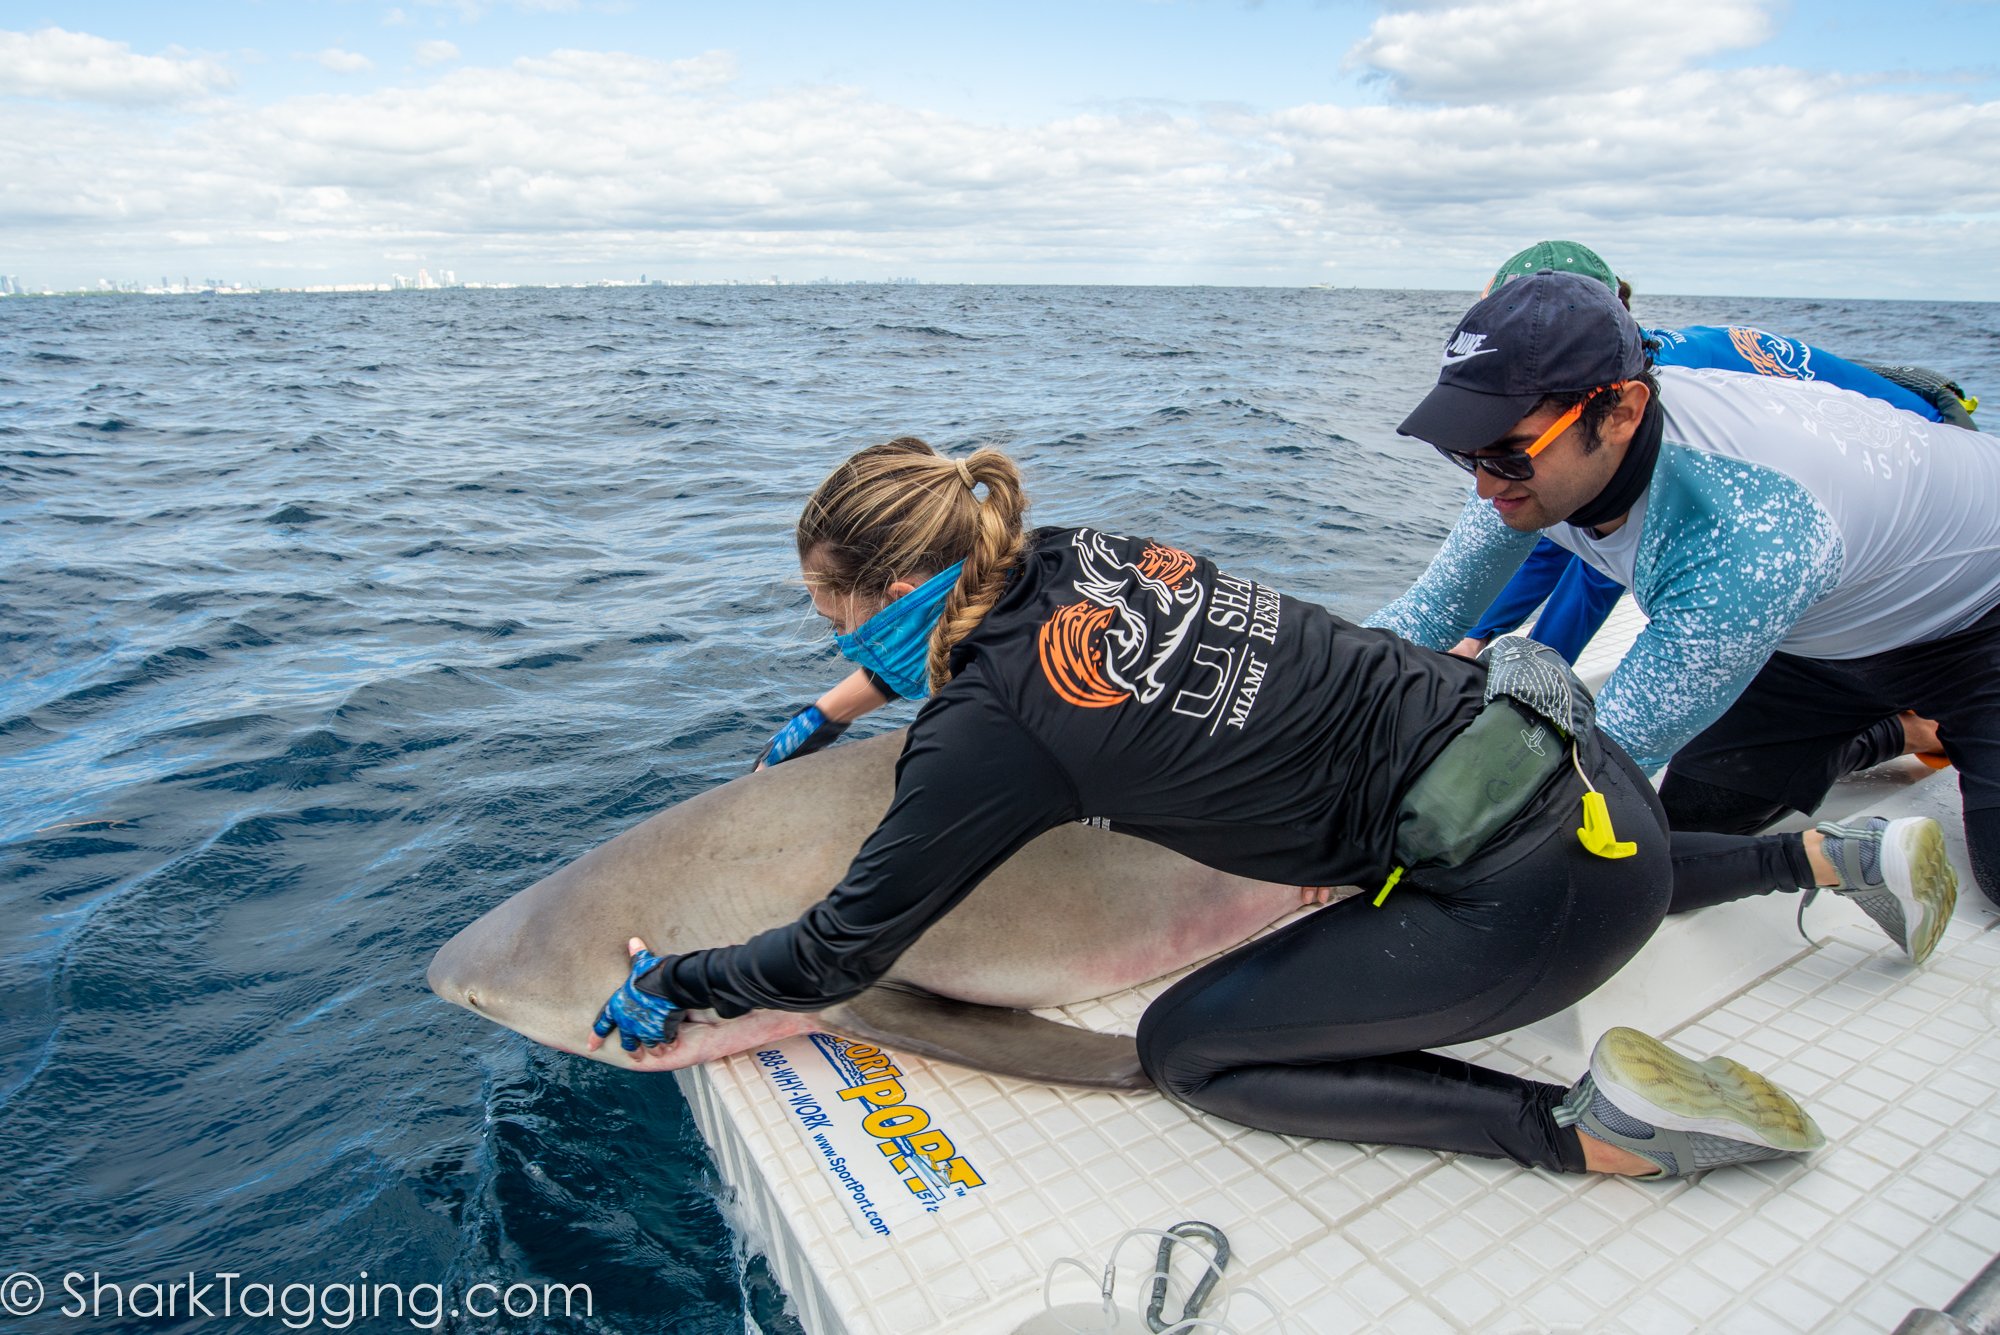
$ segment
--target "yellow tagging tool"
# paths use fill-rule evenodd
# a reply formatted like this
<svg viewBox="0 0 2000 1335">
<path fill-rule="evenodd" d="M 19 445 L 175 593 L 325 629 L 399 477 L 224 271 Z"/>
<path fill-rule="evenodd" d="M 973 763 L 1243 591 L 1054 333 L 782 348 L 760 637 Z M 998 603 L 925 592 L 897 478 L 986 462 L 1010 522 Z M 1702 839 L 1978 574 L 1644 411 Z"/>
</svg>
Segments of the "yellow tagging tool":
<svg viewBox="0 0 2000 1335">
<path fill-rule="evenodd" d="M 1639 848 L 1635 842 L 1618 840 L 1611 823 L 1605 799 L 1602 793 L 1593 790 L 1585 793 L 1582 799 L 1584 824 L 1577 832 L 1580 841 L 1588 852 L 1605 859 L 1621 859 L 1635 855 Z"/>
</svg>

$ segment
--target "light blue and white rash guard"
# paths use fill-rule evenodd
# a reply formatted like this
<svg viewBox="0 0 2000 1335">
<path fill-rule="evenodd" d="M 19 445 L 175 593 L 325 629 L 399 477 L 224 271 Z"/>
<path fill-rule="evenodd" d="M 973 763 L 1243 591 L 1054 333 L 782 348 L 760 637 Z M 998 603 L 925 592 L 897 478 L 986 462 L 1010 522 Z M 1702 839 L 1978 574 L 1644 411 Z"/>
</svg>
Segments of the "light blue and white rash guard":
<svg viewBox="0 0 2000 1335">
<path fill-rule="evenodd" d="M 1660 454 L 1648 491 L 1622 527 L 1602 540 L 1564 523 L 1544 534 L 1628 588 L 1651 621 L 1599 694 L 1598 722 L 1644 767 L 1656 768 L 1728 708 L 1773 652 L 1828 659 L 1858 658 L 1948 635 L 1971 624 L 2000 600 L 2000 447 L 1980 434 L 1928 421 L 1836 386 L 1714 370 L 1658 368 L 1665 422 Z M 1436 650 L 1454 645 L 1535 545 L 1538 534 L 1512 531 L 1474 494 L 1426 572 L 1410 590 L 1367 620 Z"/>
</svg>

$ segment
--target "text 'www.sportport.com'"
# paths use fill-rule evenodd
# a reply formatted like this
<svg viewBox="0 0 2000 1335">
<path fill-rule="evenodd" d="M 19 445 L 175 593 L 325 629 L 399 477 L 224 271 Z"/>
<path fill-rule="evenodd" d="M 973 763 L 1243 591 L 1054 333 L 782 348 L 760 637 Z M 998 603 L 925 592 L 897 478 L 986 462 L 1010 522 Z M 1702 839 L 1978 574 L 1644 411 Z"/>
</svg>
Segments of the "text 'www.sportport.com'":
<svg viewBox="0 0 2000 1335">
<path fill-rule="evenodd" d="M 30 1271 L 17 1271 L 0 1280 L 0 1315 L 19 1318 L 37 1314 L 82 1323 L 139 1320 L 227 1320 L 237 1323 L 272 1323 L 287 1330 L 344 1330 L 360 1322 L 405 1322 L 414 1329 L 435 1330 L 447 1321 L 530 1322 L 592 1317 L 593 1298 L 588 1284 L 476 1281 L 462 1288 L 427 1282 L 409 1284 L 374 1280 L 364 1270 L 351 1279 L 334 1282 L 273 1282 L 230 1271 L 190 1272 L 164 1280 L 125 1281 L 93 1271 L 70 1270 L 46 1279 Z"/>
</svg>

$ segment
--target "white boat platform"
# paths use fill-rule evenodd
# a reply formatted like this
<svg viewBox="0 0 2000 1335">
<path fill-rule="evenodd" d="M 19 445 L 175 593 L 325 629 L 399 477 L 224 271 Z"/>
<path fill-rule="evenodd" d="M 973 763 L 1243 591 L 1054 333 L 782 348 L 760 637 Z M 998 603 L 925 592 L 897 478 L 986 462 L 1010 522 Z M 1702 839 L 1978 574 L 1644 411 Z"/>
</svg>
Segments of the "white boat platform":
<svg viewBox="0 0 2000 1335">
<path fill-rule="evenodd" d="M 1224 1293 L 1253 1288 L 1283 1312 L 1283 1325 L 1241 1294 L 1225 1310 L 1230 1330 L 1257 1332 L 1892 1332 L 1913 1308 L 1941 1308 L 2000 1251 L 2000 921 L 1968 879 L 1954 777 L 1903 760 L 1843 783 L 1822 813 L 1933 814 L 1945 827 L 1962 880 L 1959 911 L 1929 963 L 1916 970 L 1852 904 L 1823 895 L 1806 914 L 1814 945 L 1795 932 L 1796 896 L 1767 895 L 1670 920 L 1634 961 L 1579 1006 L 1524 1029 L 1450 1051 L 1478 1063 L 1566 1085 L 1580 1073 L 1595 1035 L 1617 1023 L 1656 1033 L 1697 1057 L 1725 1053 L 1771 1076 L 1809 1108 L 1829 1141 L 1818 1154 L 1661 1183 L 1527 1171 L 1504 1162 L 1428 1151 L 1298 1139 L 1243 1129 L 1151 1095 L 1088 1092 L 1023 1083 L 891 1053 L 896 1108 L 831 1091 L 881 1077 L 882 1056 L 806 1039 L 679 1073 L 734 1200 L 731 1217 L 751 1249 L 764 1250 L 808 1335 L 997 1335 L 1106 1329 L 1094 1280 L 1075 1267 L 1058 1269 L 1049 1293 L 1068 1324 L 1043 1317 L 1049 1267 L 1068 1256 L 1095 1273 L 1125 1231 L 1202 1219 L 1226 1233 L 1232 1252 Z M 1116 1330 L 1140 1330 L 1155 1241 L 1147 1236 L 1120 1250 Z M 1126 1033 L 1169 979 L 1060 1012 L 1070 1024 Z M 1171 1318 L 1200 1267 L 1184 1252 L 1165 1309 Z M 1623 651 L 1638 623 L 1628 610 L 1601 636 Z M 1594 644 L 1582 667 L 1601 676 L 1609 661 Z"/>
</svg>

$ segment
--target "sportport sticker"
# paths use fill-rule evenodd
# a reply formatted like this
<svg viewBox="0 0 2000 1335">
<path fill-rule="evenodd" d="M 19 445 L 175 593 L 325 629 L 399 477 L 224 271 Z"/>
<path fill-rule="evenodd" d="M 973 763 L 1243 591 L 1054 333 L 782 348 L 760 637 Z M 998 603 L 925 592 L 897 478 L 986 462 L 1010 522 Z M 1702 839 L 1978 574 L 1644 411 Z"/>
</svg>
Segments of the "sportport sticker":
<svg viewBox="0 0 2000 1335">
<path fill-rule="evenodd" d="M 877 1047 L 828 1034 L 794 1036 L 754 1054 L 809 1153 L 831 1180 L 854 1225 L 862 1234 L 889 1236 L 896 1225 L 910 1223 L 983 1186 L 985 1179 L 931 1112 L 937 1096 L 912 1090 L 895 1057 Z"/>
</svg>

